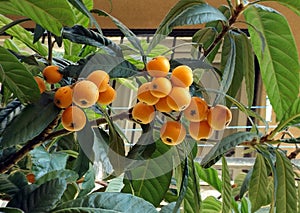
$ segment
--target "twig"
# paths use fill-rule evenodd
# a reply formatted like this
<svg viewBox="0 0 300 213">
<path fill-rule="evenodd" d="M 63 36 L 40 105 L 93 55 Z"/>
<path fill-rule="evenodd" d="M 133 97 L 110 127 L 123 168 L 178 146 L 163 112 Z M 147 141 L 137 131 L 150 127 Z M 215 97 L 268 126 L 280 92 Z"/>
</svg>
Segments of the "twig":
<svg viewBox="0 0 300 213">
<path fill-rule="evenodd" d="M 286 157 L 291 160 L 291 159 L 295 159 L 300 152 L 300 148 L 297 148 Z"/>
</svg>

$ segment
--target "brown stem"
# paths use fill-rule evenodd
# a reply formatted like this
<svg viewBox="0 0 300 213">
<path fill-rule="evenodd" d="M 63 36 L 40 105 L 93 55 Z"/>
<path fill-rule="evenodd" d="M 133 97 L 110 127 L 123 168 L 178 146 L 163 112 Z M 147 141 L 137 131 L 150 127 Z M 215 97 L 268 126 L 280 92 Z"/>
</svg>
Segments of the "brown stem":
<svg viewBox="0 0 300 213">
<path fill-rule="evenodd" d="M 48 61 L 51 65 L 52 63 L 52 57 L 53 59 L 52 50 L 53 50 L 52 37 L 51 32 L 47 31 L 48 48 Z"/>
<path fill-rule="evenodd" d="M 291 159 L 295 159 L 300 152 L 300 148 L 297 148 L 286 157 L 291 160 Z"/>
</svg>

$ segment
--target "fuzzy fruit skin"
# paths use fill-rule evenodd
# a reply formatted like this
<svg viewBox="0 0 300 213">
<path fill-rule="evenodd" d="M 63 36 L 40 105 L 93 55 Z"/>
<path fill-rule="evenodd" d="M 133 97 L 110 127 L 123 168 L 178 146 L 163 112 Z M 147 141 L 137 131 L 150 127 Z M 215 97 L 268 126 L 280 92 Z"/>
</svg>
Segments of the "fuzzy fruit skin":
<svg viewBox="0 0 300 213">
<path fill-rule="evenodd" d="M 192 70 L 189 66 L 185 65 L 180 65 L 173 69 L 171 76 L 171 81 L 173 85 L 173 86 L 184 87 L 189 87 L 193 82 L 193 74 Z"/>
<path fill-rule="evenodd" d="M 168 145 L 176 145 L 181 143 L 185 138 L 186 134 L 186 130 L 184 126 L 184 125 L 177 121 L 166 121 L 168 122 L 164 123 L 160 130 L 160 137 L 163 143 L 167 144 Z"/>
<path fill-rule="evenodd" d="M 62 80 L 63 76 L 59 71 L 59 67 L 54 65 L 50 65 L 44 68 L 42 73 L 45 80 L 47 82 L 51 84 L 57 83 Z"/>
<path fill-rule="evenodd" d="M 207 139 L 212 136 L 213 132 L 213 130 L 209 124 L 208 124 L 207 120 L 202 120 L 204 121 L 196 122 L 190 122 L 189 127 L 189 133 L 192 138 L 196 140 Z"/>
<path fill-rule="evenodd" d="M 69 131 L 78 131 L 84 128 L 84 127 L 86 123 L 86 116 L 82 109 L 76 106 L 70 106 L 63 111 L 61 119 L 61 122 L 64 128 Z"/>
<path fill-rule="evenodd" d="M 152 95 L 151 91 L 150 93 L 150 88 L 151 82 L 145 82 L 147 83 L 143 83 L 138 89 L 137 94 L 137 99 L 140 101 L 145 103 L 149 105 L 153 105 L 157 103 L 159 100 L 159 98 Z"/>
<path fill-rule="evenodd" d="M 171 91 L 167 97 L 167 103 L 172 110 L 177 111 L 181 111 L 185 109 L 189 106 L 191 100 L 191 96 L 189 92 L 190 91 L 185 88 L 181 87 L 173 87 Z"/>
<path fill-rule="evenodd" d="M 168 113 L 172 111 L 172 107 L 171 109 L 167 102 L 167 97 L 162 97 L 164 98 L 160 98 L 158 102 L 154 105 L 156 109 L 157 110 L 161 112 L 163 112 Z"/>
<path fill-rule="evenodd" d="M 162 56 L 158 56 L 156 57 L 155 57 L 146 64 L 146 69 L 149 75 L 153 77 L 163 77 L 167 76 L 170 69 L 170 65 L 169 61 L 166 57 Z"/>
<path fill-rule="evenodd" d="M 44 91 L 45 93 L 46 87 L 45 82 L 44 81 L 41 77 L 37 76 L 34 76 L 34 78 L 39 88 L 41 95 Z"/>
<path fill-rule="evenodd" d="M 69 86 L 65 86 L 61 87 L 55 92 L 54 97 L 54 103 L 57 107 L 61 108 L 65 108 L 69 107 L 72 103 L 73 95 L 73 91 L 71 87 Z"/>
<path fill-rule="evenodd" d="M 109 86 L 109 82 L 110 78 L 108 74 L 105 71 L 101 70 L 96 70 L 89 74 L 86 79 L 95 83 L 98 88 L 99 92 L 104 92 Z"/>
<path fill-rule="evenodd" d="M 139 123 L 143 124 L 147 124 L 151 122 L 154 119 L 155 115 L 155 109 L 152 105 L 148 105 L 142 102 L 137 102 L 139 103 L 135 104 L 132 110 L 132 116 L 133 120 L 137 121 Z"/>
<path fill-rule="evenodd" d="M 108 105 L 112 103 L 116 98 L 117 94 L 115 89 L 113 87 L 109 86 L 104 92 L 100 92 L 99 95 L 99 99 L 98 97 L 97 103 L 101 105 Z"/>
<path fill-rule="evenodd" d="M 207 119 L 208 123 L 213 129 L 218 130 L 222 130 L 226 128 L 230 123 L 232 119 L 232 114 L 230 110 L 226 106 L 218 104 L 218 105 L 215 106 L 210 108 L 208 114 Z"/>
<path fill-rule="evenodd" d="M 192 97 L 189 105 L 184 111 L 184 115 L 187 120 L 194 122 L 199 122 L 203 120 L 206 120 L 208 112 L 208 106 L 205 100 L 199 97 Z"/>
<path fill-rule="evenodd" d="M 157 77 L 152 80 L 150 86 L 150 91 L 153 96 L 160 98 L 166 97 L 171 91 L 172 89 L 172 85 L 169 79 L 162 77 Z"/>
<path fill-rule="evenodd" d="M 92 82 L 88 80 L 83 80 L 75 84 L 73 91 L 73 101 L 74 103 L 82 108 L 86 108 L 90 107 L 96 103 L 99 97 L 99 91 L 97 86 Z"/>
</svg>

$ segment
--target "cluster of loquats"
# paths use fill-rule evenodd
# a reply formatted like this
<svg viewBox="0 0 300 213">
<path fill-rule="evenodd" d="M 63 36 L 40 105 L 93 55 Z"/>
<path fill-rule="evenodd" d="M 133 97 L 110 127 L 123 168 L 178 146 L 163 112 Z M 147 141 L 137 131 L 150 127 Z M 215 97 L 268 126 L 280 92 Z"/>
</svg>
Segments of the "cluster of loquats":
<svg viewBox="0 0 300 213">
<path fill-rule="evenodd" d="M 149 61 L 146 65 L 147 72 L 151 76 L 151 80 L 143 84 L 138 88 L 137 95 L 138 103 L 133 106 L 132 113 L 132 118 L 139 123 L 144 124 L 150 123 L 155 117 L 156 111 L 164 113 L 179 112 L 180 118 L 165 122 L 160 129 L 160 138 L 165 144 L 172 145 L 176 145 L 180 143 L 184 140 L 187 133 L 186 129 L 183 123 L 180 122 L 180 119 L 183 115 L 189 124 L 188 130 L 191 137 L 196 140 L 205 139 L 209 138 L 212 134 L 214 130 L 220 130 L 225 128 L 230 123 L 232 115 L 230 110 L 225 106 L 221 105 L 217 105 L 213 107 L 209 107 L 205 100 L 199 97 L 192 97 L 189 90 L 190 87 L 193 82 L 193 71 L 188 65 L 180 65 L 174 68 L 169 74 L 170 66 L 169 60 L 163 56 L 158 56 Z"/>
<path fill-rule="evenodd" d="M 78 131 L 84 128 L 87 121 L 86 115 L 83 109 L 93 106 L 94 104 L 105 105 L 111 104 L 115 100 L 116 96 L 116 92 L 114 88 L 109 84 L 110 77 L 105 71 L 101 70 L 97 70 L 90 73 L 85 79 L 79 80 L 72 85 L 68 85 L 57 88 L 54 94 L 54 104 L 63 110 L 61 117 L 61 121 L 62 125 L 66 130 L 71 131 Z M 63 76 L 59 71 L 58 67 L 54 65 L 51 65 L 44 68 L 43 73 L 44 80 L 39 77 L 35 77 L 36 82 L 39 86 L 41 93 L 45 91 L 46 87 L 44 81 L 50 84 L 54 84 L 59 82 L 62 80 Z"/>
</svg>

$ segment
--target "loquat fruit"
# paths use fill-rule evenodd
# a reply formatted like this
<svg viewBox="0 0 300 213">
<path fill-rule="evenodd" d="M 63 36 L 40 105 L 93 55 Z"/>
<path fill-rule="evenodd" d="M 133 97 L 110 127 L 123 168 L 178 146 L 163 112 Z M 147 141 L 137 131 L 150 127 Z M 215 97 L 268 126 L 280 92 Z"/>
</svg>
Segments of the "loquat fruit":
<svg viewBox="0 0 300 213">
<path fill-rule="evenodd" d="M 84 128 L 84 127 L 86 123 L 86 116 L 83 110 L 80 108 L 76 106 L 70 106 L 64 110 L 61 117 L 61 121 L 64 128 L 69 131 L 78 131 Z"/>
<path fill-rule="evenodd" d="M 108 105 L 114 101 L 116 97 L 117 94 L 115 89 L 113 87 L 109 86 L 104 92 L 100 92 L 99 95 L 99 99 L 98 97 L 97 103 L 101 105 Z"/>
<path fill-rule="evenodd" d="M 97 102 L 99 95 L 99 91 L 97 86 L 92 82 L 88 80 L 83 80 L 77 83 L 76 83 L 73 89 L 73 102 L 77 105 L 83 108 L 87 108 L 93 105 Z"/>
<path fill-rule="evenodd" d="M 99 92 L 104 92 L 109 86 L 109 80 L 110 78 L 106 71 L 100 70 L 96 70 L 89 74 L 86 79 L 90 81 L 91 81 L 96 84 L 99 90 Z"/>
<path fill-rule="evenodd" d="M 181 111 L 185 109 L 189 106 L 191 100 L 191 96 L 189 92 L 190 91 L 185 88 L 181 87 L 173 87 L 170 93 L 167 97 L 167 103 L 172 110 L 177 111 Z"/>
<path fill-rule="evenodd" d="M 204 121 L 196 122 L 190 122 L 189 125 L 189 133 L 192 138 L 196 140 L 205 139 L 207 139 L 212 136 L 213 130 L 209 124 L 208 124 L 207 120 L 202 120 Z"/>
<path fill-rule="evenodd" d="M 150 93 L 150 88 L 151 82 L 145 82 L 147 83 L 143 83 L 138 89 L 137 94 L 137 99 L 140 101 L 145 103 L 149 105 L 153 105 L 157 103 L 159 100 L 159 98 L 152 95 L 151 91 Z"/>
<path fill-rule="evenodd" d="M 147 124 L 151 122 L 154 119 L 155 115 L 155 108 L 151 105 L 146 105 L 148 104 L 141 102 L 137 102 L 139 103 L 135 104 L 132 110 L 132 118 L 139 123 L 143 124 Z"/>
<path fill-rule="evenodd" d="M 63 77 L 63 76 L 59 71 L 59 67 L 54 65 L 49 65 L 44 68 L 42 73 L 45 80 L 47 82 L 51 84 L 58 83 Z"/>
<path fill-rule="evenodd" d="M 162 56 L 159 56 L 155 57 L 146 64 L 146 68 L 149 75 L 153 77 L 163 77 L 167 76 L 168 73 L 170 69 L 170 65 L 169 61 L 166 57 Z"/>
<path fill-rule="evenodd" d="M 167 96 L 171 91 L 172 89 L 172 85 L 169 79 L 168 79 L 164 77 L 157 77 L 152 80 L 150 86 L 150 91 L 153 96 L 160 98 Z"/>
<path fill-rule="evenodd" d="M 186 130 L 183 124 L 182 124 L 178 121 L 166 121 L 168 122 L 164 123 L 160 130 L 160 137 L 163 143 L 167 144 L 168 145 L 176 145 L 181 143 L 184 139 L 186 135 Z"/>
<path fill-rule="evenodd" d="M 46 90 L 46 86 L 44 80 L 40 77 L 38 76 L 34 76 L 34 78 L 39 88 L 40 92 L 41 93 L 42 93 Z"/>
<path fill-rule="evenodd" d="M 73 95 L 73 89 L 69 86 L 64 86 L 62 87 L 61 87 L 55 92 L 54 97 L 54 103 L 57 107 L 61 108 L 65 108 L 69 107 L 72 103 Z"/>
<path fill-rule="evenodd" d="M 218 105 L 215 106 L 210 108 L 208 112 L 207 119 L 208 123 L 213 129 L 218 130 L 222 130 L 226 128 L 228 126 L 232 119 L 232 114 L 230 110 L 230 109 L 223 105 L 218 104 Z"/>
<path fill-rule="evenodd" d="M 171 81 L 173 85 L 173 86 L 184 87 L 189 87 L 193 82 L 193 74 L 192 70 L 189 66 L 185 65 L 180 65 L 173 69 L 171 76 Z"/>
<path fill-rule="evenodd" d="M 168 113 L 172 111 L 172 107 L 171 109 L 167 102 L 167 95 L 166 97 L 160 98 L 158 102 L 154 105 L 156 109 L 157 110 L 161 112 L 163 112 Z"/>
<path fill-rule="evenodd" d="M 189 105 L 184 111 L 184 115 L 187 120 L 194 122 L 198 122 L 206 119 L 207 117 L 208 110 L 208 106 L 205 100 L 199 97 L 195 97 L 197 96 L 191 98 L 191 101 Z"/>
</svg>

